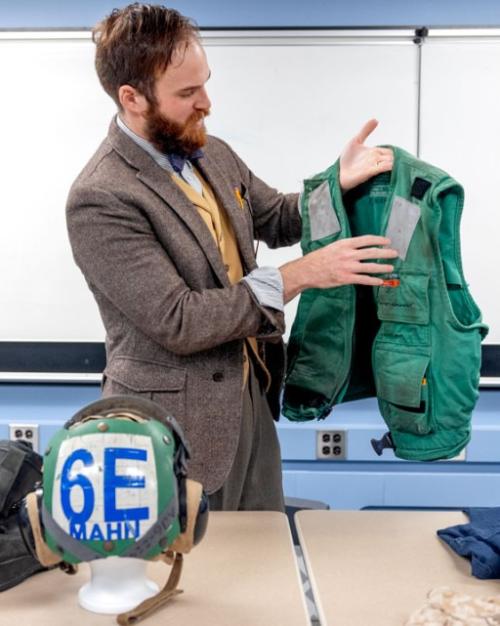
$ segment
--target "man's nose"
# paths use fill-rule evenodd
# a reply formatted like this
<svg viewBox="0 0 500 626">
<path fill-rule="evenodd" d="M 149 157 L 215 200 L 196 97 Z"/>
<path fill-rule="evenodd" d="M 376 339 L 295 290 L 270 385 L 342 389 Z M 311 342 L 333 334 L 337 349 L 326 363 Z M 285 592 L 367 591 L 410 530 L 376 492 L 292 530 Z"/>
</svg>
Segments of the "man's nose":
<svg viewBox="0 0 500 626">
<path fill-rule="evenodd" d="M 207 110 L 211 108 L 211 102 L 208 96 L 206 89 L 203 87 L 199 92 L 199 97 L 197 100 L 196 104 L 196 108 L 201 109 L 207 109 Z"/>
</svg>

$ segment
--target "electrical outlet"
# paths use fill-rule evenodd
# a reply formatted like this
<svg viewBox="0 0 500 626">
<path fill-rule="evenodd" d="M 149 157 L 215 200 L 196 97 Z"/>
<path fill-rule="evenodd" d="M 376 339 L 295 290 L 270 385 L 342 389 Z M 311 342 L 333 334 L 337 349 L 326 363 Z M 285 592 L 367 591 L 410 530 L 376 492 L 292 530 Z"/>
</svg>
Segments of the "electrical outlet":
<svg viewBox="0 0 500 626">
<path fill-rule="evenodd" d="M 9 436 L 10 440 L 23 440 L 31 444 L 35 452 L 39 451 L 39 424 L 18 423 L 14 423 L 9 425 Z"/>
<path fill-rule="evenodd" d="M 345 460 L 346 456 L 346 443 L 347 435 L 346 431 L 338 430 L 333 431 L 317 431 L 316 448 L 316 458 L 323 460 Z"/>
</svg>

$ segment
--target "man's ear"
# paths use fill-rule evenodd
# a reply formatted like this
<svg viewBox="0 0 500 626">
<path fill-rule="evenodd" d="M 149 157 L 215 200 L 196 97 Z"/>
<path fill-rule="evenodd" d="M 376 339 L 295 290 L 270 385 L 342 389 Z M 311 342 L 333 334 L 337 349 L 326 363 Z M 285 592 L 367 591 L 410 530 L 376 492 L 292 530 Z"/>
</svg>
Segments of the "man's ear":
<svg viewBox="0 0 500 626">
<path fill-rule="evenodd" d="M 148 109 L 148 103 L 144 95 L 143 95 L 135 88 L 129 85 L 121 85 L 118 91 L 118 95 L 121 106 L 124 111 L 136 115 L 141 115 Z"/>
</svg>

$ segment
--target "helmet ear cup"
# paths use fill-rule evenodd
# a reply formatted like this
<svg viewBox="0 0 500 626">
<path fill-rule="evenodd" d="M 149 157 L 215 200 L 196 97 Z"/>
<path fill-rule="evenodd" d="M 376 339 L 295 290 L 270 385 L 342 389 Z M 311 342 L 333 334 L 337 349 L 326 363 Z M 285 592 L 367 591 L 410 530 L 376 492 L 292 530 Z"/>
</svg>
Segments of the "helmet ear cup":
<svg viewBox="0 0 500 626">
<path fill-rule="evenodd" d="M 208 498 L 204 492 L 201 483 L 185 478 L 179 479 L 179 517 L 181 525 L 181 534 L 175 539 L 170 548 L 176 552 L 187 553 L 202 539 L 206 531 L 208 520 Z"/>
<path fill-rule="evenodd" d="M 179 514 L 180 530 L 181 534 L 186 532 L 187 527 L 187 520 L 188 512 L 186 480 L 188 480 L 183 476 L 177 476 L 178 482 L 178 498 Z"/>
<path fill-rule="evenodd" d="M 208 523 L 209 503 L 208 496 L 203 489 L 202 492 L 196 517 L 193 540 L 194 545 L 197 545 L 205 535 Z"/>
</svg>

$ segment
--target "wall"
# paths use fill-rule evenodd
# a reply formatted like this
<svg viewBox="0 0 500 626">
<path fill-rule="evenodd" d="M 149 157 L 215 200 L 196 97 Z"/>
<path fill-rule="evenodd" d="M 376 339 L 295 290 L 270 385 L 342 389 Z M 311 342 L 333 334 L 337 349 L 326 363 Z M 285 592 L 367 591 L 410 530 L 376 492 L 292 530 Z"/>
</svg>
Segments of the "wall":
<svg viewBox="0 0 500 626">
<path fill-rule="evenodd" d="M 166 0 L 166 4 L 193 18 L 203 27 L 309 27 L 414 25 L 439 26 L 487 26 L 500 25 L 500 2 L 493 0 L 484 0 L 473 2 L 466 0 L 420 0 L 416 2 L 405 0 L 361 0 L 341 1 L 310 0 L 306 2 L 299 0 L 256 0 L 244 3 L 231 0 L 200 0 L 170 1 Z M 48 0 L 44 2 L 39 0 L 26 0 L 14 3 L 2 0 L 0 4 L 0 28 L 47 28 L 90 27 L 103 16 L 113 9 L 128 4 L 117 0 L 92 0 L 80 1 Z"/>
</svg>

